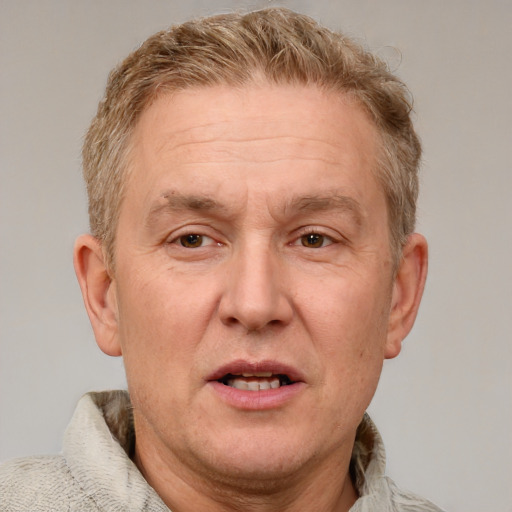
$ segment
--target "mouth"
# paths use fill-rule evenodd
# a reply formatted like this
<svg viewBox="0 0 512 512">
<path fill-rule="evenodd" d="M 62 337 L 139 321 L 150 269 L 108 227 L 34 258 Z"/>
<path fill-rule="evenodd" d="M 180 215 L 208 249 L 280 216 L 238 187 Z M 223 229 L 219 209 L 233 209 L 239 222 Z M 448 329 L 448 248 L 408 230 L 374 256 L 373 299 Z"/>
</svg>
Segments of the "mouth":
<svg viewBox="0 0 512 512">
<path fill-rule="evenodd" d="M 251 411 L 275 410 L 286 406 L 306 389 L 306 380 L 301 371 L 292 366 L 271 360 L 255 362 L 244 360 L 236 360 L 222 366 L 208 376 L 206 380 L 209 384 L 212 391 L 226 404 L 238 410 Z"/>
<path fill-rule="evenodd" d="M 273 361 L 250 362 L 242 360 L 237 360 L 223 366 L 208 377 L 207 380 L 211 382 L 216 382 L 230 388 L 245 391 L 259 391 L 274 390 L 300 383 L 305 381 L 300 371 L 293 367 Z"/>
<path fill-rule="evenodd" d="M 294 382 L 287 374 L 275 374 L 270 371 L 265 372 L 246 372 L 239 374 L 228 373 L 216 381 L 229 387 L 245 391 L 261 391 L 273 389 L 277 389 L 281 387 L 293 384 Z"/>
</svg>

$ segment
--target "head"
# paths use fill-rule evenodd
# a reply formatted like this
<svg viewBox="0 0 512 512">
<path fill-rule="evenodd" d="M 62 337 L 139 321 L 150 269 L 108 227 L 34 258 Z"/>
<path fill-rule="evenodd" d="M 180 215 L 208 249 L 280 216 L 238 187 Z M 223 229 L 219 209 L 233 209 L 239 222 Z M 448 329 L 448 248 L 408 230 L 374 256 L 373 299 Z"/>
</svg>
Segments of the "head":
<svg viewBox="0 0 512 512">
<path fill-rule="evenodd" d="M 416 317 L 426 274 L 426 242 L 413 231 L 419 146 L 410 121 L 404 86 L 386 71 L 385 66 L 355 44 L 318 26 L 310 19 L 285 10 L 273 9 L 243 16 L 227 15 L 188 23 L 152 37 L 114 71 L 84 146 L 84 166 L 89 188 L 93 236 L 81 236 L 75 247 L 75 266 L 97 342 L 106 354 L 123 356 L 134 410 L 138 464 L 154 487 L 166 494 L 171 509 L 179 492 L 168 483 L 187 482 L 205 492 L 233 489 L 254 495 L 274 493 L 314 477 L 322 485 L 346 476 L 356 429 L 376 389 L 384 359 L 396 356 Z"/>
<path fill-rule="evenodd" d="M 374 172 L 385 193 L 388 213 L 391 249 L 396 267 L 400 259 L 402 248 L 415 225 L 418 176 L 421 148 L 410 118 L 411 103 L 407 87 L 389 71 L 385 63 L 347 37 L 323 27 L 310 18 L 282 8 L 275 8 L 246 14 L 228 14 L 192 21 L 155 34 L 111 72 L 104 97 L 87 134 L 83 150 L 83 165 L 89 200 L 89 214 L 92 234 L 101 241 L 111 270 L 115 267 L 115 241 L 118 217 L 130 171 L 129 152 L 132 133 L 142 112 L 160 95 L 188 89 L 218 85 L 241 87 L 257 82 L 314 86 L 348 97 L 362 108 L 375 124 L 379 137 L 379 152 Z"/>
</svg>

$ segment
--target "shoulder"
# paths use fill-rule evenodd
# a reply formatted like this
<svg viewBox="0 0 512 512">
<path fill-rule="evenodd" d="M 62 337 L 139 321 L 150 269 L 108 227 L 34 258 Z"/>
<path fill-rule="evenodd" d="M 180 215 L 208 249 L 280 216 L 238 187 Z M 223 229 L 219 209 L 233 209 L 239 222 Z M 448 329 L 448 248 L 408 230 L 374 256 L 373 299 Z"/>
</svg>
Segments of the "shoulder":
<svg viewBox="0 0 512 512">
<path fill-rule="evenodd" d="M 66 510 L 81 512 L 99 510 L 91 499 L 87 497 L 72 476 L 62 456 L 43 456 L 14 459 L 0 465 L 0 482 L 1 508 L 2 512 L 25 512 L 29 510 L 35 512 L 43 512 L 50 511 L 57 512 Z"/>
<path fill-rule="evenodd" d="M 399 512 L 443 512 L 440 508 L 428 500 L 416 494 L 399 488 L 390 478 L 386 477 L 387 484 L 391 498 L 396 510 Z"/>
<path fill-rule="evenodd" d="M 389 477 L 383 477 L 379 479 L 378 485 L 375 485 L 371 492 L 359 498 L 349 512 L 373 512 L 377 511 L 382 512 L 443 512 L 441 509 L 431 502 L 413 493 L 400 489 Z"/>
<path fill-rule="evenodd" d="M 375 425 L 367 414 L 366 414 L 358 428 L 352 456 L 351 469 L 360 497 L 349 512 L 443 512 L 440 508 L 429 501 L 413 493 L 400 489 L 391 478 L 387 477 L 385 473 L 386 459 L 383 441 Z"/>
</svg>

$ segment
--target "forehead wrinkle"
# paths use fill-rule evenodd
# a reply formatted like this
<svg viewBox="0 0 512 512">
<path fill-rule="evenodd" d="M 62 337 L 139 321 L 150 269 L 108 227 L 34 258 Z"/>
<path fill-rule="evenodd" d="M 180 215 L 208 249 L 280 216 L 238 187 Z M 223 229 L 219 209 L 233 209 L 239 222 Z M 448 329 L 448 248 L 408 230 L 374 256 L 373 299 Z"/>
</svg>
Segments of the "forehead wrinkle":
<svg viewBox="0 0 512 512">
<path fill-rule="evenodd" d="M 270 158 L 265 158 L 265 154 L 254 160 L 260 162 L 276 162 L 291 159 L 299 159 L 307 161 L 317 161 L 335 165 L 340 165 L 341 156 L 345 153 L 334 140 L 327 140 L 308 135 L 301 136 L 283 134 L 253 135 L 233 135 L 233 129 L 228 133 L 210 134 L 204 137 L 182 136 L 178 134 L 163 137 L 160 141 L 155 142 L 155 154 L 172 154 L 174 160 L 181 153 L 188 157 L 192 156 L 195 163 L 209 163 L 213 155 L 225 155 L 227 159 L 222 161 L 216 157 L 211 161 L 220 163 L 229 162 L 229 155 L 239 159 L 240 154 L 246 155 L 248 149 L 254 146 L 254 151 L 258 151 L 258 145 L 262 145 L 267 152 L 279 153 Z M 254 158 L 252 151 L 249 160 Z M 188 128 L 187 132 L 193 130 Z"/>
<path fill-rule="evenodd" d="M 321 163 L 331 165 L 338 165 L 339 162 L 326 159 L 313 157 L 309 158 L 292 155 L 293 156 L 270 158 L 266 158 L 262 157 L 257 160 L 251 159 L 247 164 L 270 164 L 284 162 L 301 162 L 299 161 Z M 213 161 L 210 159 L 205 160 L 197 159 L 192 163 L 183 165 L 191 165 L 195 166 L 204 165 L 230 164 L 239 162 L 238 160 L 230 159 L 216 159 Z"/>
</svg>

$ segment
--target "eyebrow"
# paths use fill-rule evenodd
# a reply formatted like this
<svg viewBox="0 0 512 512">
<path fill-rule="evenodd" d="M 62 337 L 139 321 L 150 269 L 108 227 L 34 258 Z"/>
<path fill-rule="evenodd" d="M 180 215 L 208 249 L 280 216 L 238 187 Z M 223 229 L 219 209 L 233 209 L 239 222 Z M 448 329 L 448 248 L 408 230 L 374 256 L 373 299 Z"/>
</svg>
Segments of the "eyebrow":
<svg viewBox="0 0 512 512">
<path fill-rule="evenodd" d="M 171 213 L 183 211 L 194 211 L 201 212 L 220 211 L 225 211 L 226 207 L 215 200 L 206 196 L 199 196 L 191 194 L 183 194 L 177 191 L 164 191 L 159 197 L 151 206 L 147 219 L 147 224 L 151 224 L 153 219 L 162 213 Z"/>
<path fill-rule="evenodd" d="M 348 213 L 353 217 L 357 225 L 361 225 L 364 215 L 360 205 L 354 198 L 337 193 L 328 193 L 316 195 L 292 197 L 284 202 L 282 209 L 283 214 L 287 216 L 311 212 L 328 211 L 340 211 Z M 184 211 L 225 213 L 229 210 L 225 205 L 210 197 L 201 195 L 186 194 L 176 191 L 164 191 L 151 207 L 147 219 L 147 224 L 150 225 L 154 219 L 163 213 L 176 213 Z"/>
<path fill-rule="evenodd" d="M 360 204 L 354 199 L 348 196 L 342 194 L 334 193 L 335 194 L 317 195 L 306 196 L 293 198 L 286 202 L 283 211 L 288 214 L 296 212 L 299 213 L 307 212 L 330 211 L 335 210 L 346 212 L 352 215 L 357 224 L 361 225 L 364 215 Z"/>
</svg>

